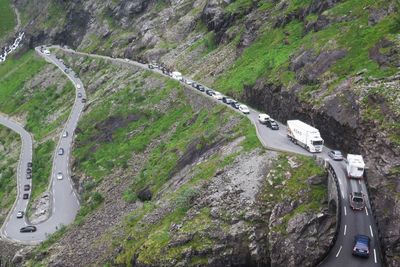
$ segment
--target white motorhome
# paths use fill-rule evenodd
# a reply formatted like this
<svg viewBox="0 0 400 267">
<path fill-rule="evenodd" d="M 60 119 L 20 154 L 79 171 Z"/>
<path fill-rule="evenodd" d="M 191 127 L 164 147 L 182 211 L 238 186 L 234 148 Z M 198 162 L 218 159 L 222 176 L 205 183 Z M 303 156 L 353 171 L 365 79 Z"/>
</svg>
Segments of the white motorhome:
<svg viewBox="0 0 400 267">
<path fill-rule="evenodd" d="M 348 154 L 347 157 L 347 174 L 348 178 L 352 178 L 361 179 L 363 176 L 364 172 L 365 164 L 361 155 Z"/>
<path fill-rule="evenodd" d="M 322 152 L 324 141 L 321 137 L 319 130 L 299 120 L 287 120 L 287 135 L 290 140 L 296 144 L 300 145 L 306 149 L 310 152 L 314 153 L 315 152 Z"/>
<path fill-rule="evenodd" d="M 181 80 L 183 79 L 182 74 L 179 72 L 172 72 L 172 78 L 173 78 L 180 81 Z"/>
</svg>

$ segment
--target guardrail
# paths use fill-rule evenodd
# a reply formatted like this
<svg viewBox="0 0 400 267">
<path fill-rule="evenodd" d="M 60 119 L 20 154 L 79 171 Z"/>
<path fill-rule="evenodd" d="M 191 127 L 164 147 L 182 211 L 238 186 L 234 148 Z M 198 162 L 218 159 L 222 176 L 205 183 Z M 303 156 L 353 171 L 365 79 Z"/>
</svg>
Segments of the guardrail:
<svg viewBox="0 0 400 267">
<path fill-rule="evenodd" d="M 372 212 L 373 218 L 374 216 L 374 221 L 376 225 L 378 235 L 379 249 L 380 247 L 381 257 L 381 261 L 383 266 L 387 266 L 387 265 L 386 255 L 383 243 L 384 245 L 384 240 L 381 232 L 380 229 L 379 221 L 377 220 L 376 213 L 377 215 L 376 210 L 373 199 L 371 196 L 370 187 L 368 181 L 367 169 L 364 169 L 364 173 L 363 177 L 365 182 L 366 187 L 369 201 Z"/>
<path fill-rule="evenodd" d="M 337 192 L 337 196 L 336 198 L 337 202 L 336 211 L 336 225 L 334 235 L 328 248 L 321 258 L 319 262 L 316 263 L 317 266 L 320 266 L 325 260 L 331 252 L 335 244 L 338 237 L 341 224 L 342 208 L 341 210 L 342 200 L 339 196 L 340 194 L 340 188 L 338 179 L 336 173 L 333 168 L 329 161 L 325 161 L 327 165 L 326 169 L 327 169 L 333 179 L 334 182 L 336 187 Z"/>
</svg>

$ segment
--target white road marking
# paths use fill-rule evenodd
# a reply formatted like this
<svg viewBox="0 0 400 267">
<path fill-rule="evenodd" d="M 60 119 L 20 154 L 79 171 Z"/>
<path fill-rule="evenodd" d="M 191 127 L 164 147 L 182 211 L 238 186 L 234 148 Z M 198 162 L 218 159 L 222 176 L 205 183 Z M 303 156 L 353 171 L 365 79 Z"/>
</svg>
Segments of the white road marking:
<svg viewBox="0 0 400 267">
<path fill-rule="evenodd" d="M 347 225 L 345 225 L 344 228 L 344 236 L 346 236 L 347 229 Z"/>
<path fill-rule="evenodd" d="M 359 179 L 358 181 L 361 186 L 361 180 Z"/>
<path fill-rule="evenodd" d="M 342 247 L 341 245 L 336 255 L 336 257 L 338 257 L 342 249 Z"/>
<path fill-rule="evenodd" d="M 374 251 L 374 262 L 377 263 L 376 250 L 375 248 Z"/>
<path fill-rule="evenodd" d="M 371 236 L 374 237 L 371 225 L 369 225 Z"/>
<path fill-rule="evenodd" d="M 345 205 L 344 207 L 344 213 L 346 217 L 347 215 L 347 210 Z"/>
<path fill-rule="evenodd" d="M 367 207 L 365 207 L 365 211 L 367 216 L 369 216 L 368 212 Z"/>
<path fill-rule="evenodd" d="M 341 179 L 338 179 L 340 185 L 342 185 Z"/>
<path fill-rule="evenodd" d="M 342 190 L 341 193 L 342 197 L 344 200 L 344 195 Z"/>
</svg>

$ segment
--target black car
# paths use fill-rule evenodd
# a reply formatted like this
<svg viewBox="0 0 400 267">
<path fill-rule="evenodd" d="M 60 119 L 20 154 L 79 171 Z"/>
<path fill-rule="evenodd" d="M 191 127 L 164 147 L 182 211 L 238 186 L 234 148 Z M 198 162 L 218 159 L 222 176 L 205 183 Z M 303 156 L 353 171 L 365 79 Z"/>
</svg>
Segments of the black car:
<svg viewBox="0 0 400 267">
<path fill-rule="evenodd" d="M 30 232 L 34 232 L 38 229 L 34 226 L 25 226 L 27 227 L 22 227 L 20 230 L 21 233 Z"/>
<path fill-rule="evenodd" d="M 214 91 L 210 89 L 208 89 L 205 91 L 207 95 L 212 96 L 214 93 Z"/>
<path fill-rule="evenodd" d="M 32 162 L 28 162 L 27 165 L 28 168 L 32 168 L 33 165 Z"/>
<path fill-rule="evenodd" d="M 228 97 L 224 96 L 222 99 L 223 103 L 230 105 L 233 101 L 234 103 L 234 100 Z"/>
<path fill-rule="evenodd" d="M 197 89 L 198 84 L 194 82 L 192 83 L 192 87 Z"/>
<path fill-rule="evenodd" d="M 239 109 L 240 103 L 236 101 L 232 101 L 230 104 L 233 108 L 238 109 Z"/>
<path fill-rule="evenodd" d="M 28 173 L 27 172 L 26 177 L 27 179 L 31 179 L 32 178 L 32 174 Z"/>
<path fill-rule="evenodd" d="M 32 173 L 32 169 L 31 168 L 27 168 L 27 174 L 31 174 Z"/>
<path fill-rule="evenodd" d="M 78 74 L 76 72 L 74 75 L 75 78 L 78 78 Z"/>
<path fill-rule="evenodd" d="M 64 72 L 68 74 L 69 73 L 69 69 L 65 68 L 64 71 Z"/>
<path fill-rule="evenodd" d="M 266 121 L 266 126 L 272 129 L 273 130 L 279 130 L 279 126 L 274 120 L 270 119 L 271 120 Z"/>
<path fill-rule="evenodd" d="M 29 194 L 25 193 L 24 195 L 23 193 L 23 199 L 28 199 L 29 198 Z"/>
<path fill-rule="evenodd" d="M 24 191 L 29 191 L 30 189 L 30 185 L 29 184 L 25 184 L 24 187 Z"/>
<path fill-rule="evenodd" d="M 205 90 L 204 86 L 198 84 L 197 87 L 198 90 L 202 92 L 206 91 Z"/>
<path fill-rule="evenodd" d="M 154 69 L 154 66 L 151 64 L 149 64 L 148 67 L 150 69 Z"/>
<path fill-rule="evenodd" d="M 81 101 L 82 103 L 86 103 L 86 98 L 82 98 Z"/>
<path fill-rule="evenodd" d="M 364 235 L 357 235 L 355 236 L 354 237 L 354 245 L 352 254 L 355 256 L 364 257 L 368 258 L 370 254 L 370 239 L 368 236 Z"/>
</svg>

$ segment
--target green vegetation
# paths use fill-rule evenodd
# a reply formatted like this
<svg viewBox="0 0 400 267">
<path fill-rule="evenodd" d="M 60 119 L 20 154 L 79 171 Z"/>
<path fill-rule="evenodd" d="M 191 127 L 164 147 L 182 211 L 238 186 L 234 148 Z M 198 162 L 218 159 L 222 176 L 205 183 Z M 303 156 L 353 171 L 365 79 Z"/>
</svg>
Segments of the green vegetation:
<svg viewBox="0 0 400 267">
<path fill-rule="evenodd" d="M 310 185 L 307 180 L 309 177 L 316 176 L 325 176 L 327 175 L 324 169 L 316 163 L 312 157 L 302 156 L 298 155 L 294 156 L 290 156 L 282 153 L 276 161 L 272 170 L 266 177 L 267 181 L 265 184 L 261 198 L 265 201 L 272 198 L 276 204 L 285 201 L 296 201 L 302 203 L 289 213 L 284 216 L 282 224 L 276 226 L 274 230 L 284 233 L 286 232 L 287 222 L 297 214 L 318 211 L 321 207 L 321 203 L 328 195 L 326 185 L 322 184 L 318 185 Z M 291 167 L 289 161 L 295 163 L 298 167 Z"/>
<path fill-rule="evenodd" d="M 352 19 L 334 23 L 317 32 L 312 31 L 304 35 L 304 27 L 303 22 L 293 21 L 281 28 L 273 28 L 267 24 L 258 38 L 251 46 L 245 49 L 241 55 L 229 69 L 216 80 L 215 86 L 224 92 L 241 93 L 245 85 L 253 86 L 257 79 L 262 78 L 289 86 L 295 81 L 295 75 L 288 70 L 291 55 L 295 55 L 299 51 L 300 46 L 304 49 L 311 49 L 317 54 L 324 50 L 341 49 L 347 51 L 346 56 L 335 63 L 328 71 L 335 74 L 335 78 L 340 80 L 346 77 L 353 75 L 363 69 L 368 69 L 367 75 L 377 77 L 383 77 L 394 73 L 397 70 L 393 67 L 383 69 L 373 60 L 369 58 L 369 51 L 378 41 L 384 37 L 391 39 L 393 34 L 400 24 L 396 18 L 396 14 L 390 15 L 372 26 L 368 25 L 369 10 L 370 6 L 386 6 L 385 1 L 366 1 L 348 0 L 337 4 L 331 9 L 324 12 L 327 17 L 351 16 Z M 309 5 L 310 1 L 302 1 L 290 1 L 290 5 L 283 12 L 290 13 Z M 301 92 L 306 100 L 312 91 L 319 90 L 319 86 L 304 87 L 309 92 Z M 307 17 L 307 21 L 316 21 L 316 14 L 311 14 Z M 227 7 L 235 6 L 242 2 L 246 3 L 251 1 L 235 1 Z M 260 5 L 265 9 L 272 9 L 268 6 Z M 276 14 L 280 14 L 278 10 L 271 10 Z"/>
<path fill-rule="evenodd" d="M 16 23 L 15 13 L 14 12 L 11 6 L 11 0 L 0 0 L 0 9 L 1 13 L 0 20 L 0 39 L 13 30 Z"/>
<path fill-rule="evenodd" d="M 33 175 L 34 185 L 32 191 L 32 198 L 39 196 L 47 188 L 52 166 L 52 157 L 55 147 L 55 142 L 48 139 L 58 131 L 64 124 L 68 116 L 74 101 L 74 89 L 73 84 L 64 80 L 65 85 L 62 85 L 63 80 L 58 79 L 43 89 L 40 84 L 34 86 L 29 83 L 33 77 L 44 70 L 46 63 L 42 60 L 35 56 L 32 50 L 22 55 L 21 58 L 9 57 L 5 63 L 0 66 L 0 111 L 8 114 L 12 116 L 18 116 L 26 118 L 25 128 L 32 134 L 36 142 L 33 153 Z M 58 72 L 59 70 L 54 68 L 52 71 Z"/>
<path fill-rule="evenodd" d="M 20 139 L 18 134 L 7 128 L 1 125 L 0 126 L 0 209 L 3 211 L 7 211 L 10 209 L 15 200 L 16 194 L 16 182 L 17 164 L 19 159 L 20 151 Z M 0 216 L 0 226 L 5 218 Z M 6 212 L 3 214 L 7 214 Z"/>
<path fill-rule="evenodd" d="M 51 140 L 45 142 L 40 144 L 34 149 L 33 158 L 32 162 L 34 167 L 33 172 L 32 178 L 34 182 L 33 184 L 31 196 L 33 200 L 37 197 L 47 189 L 52 166 L 52 160 L 55 147 L 55 142 Z"/>
</svg>

